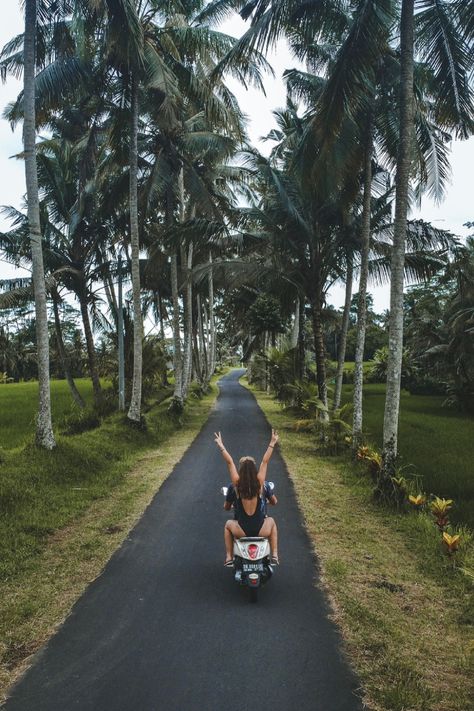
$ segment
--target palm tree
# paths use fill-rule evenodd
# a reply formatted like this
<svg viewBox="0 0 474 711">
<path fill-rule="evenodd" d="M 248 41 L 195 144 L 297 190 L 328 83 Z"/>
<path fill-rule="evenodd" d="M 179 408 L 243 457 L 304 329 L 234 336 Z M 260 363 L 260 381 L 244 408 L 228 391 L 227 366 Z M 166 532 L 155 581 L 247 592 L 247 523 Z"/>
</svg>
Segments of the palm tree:
<svg viewBox="0 0 474 711">
<path fill-rule="evenodd" d="M 433 66 L 433 73 L 438 85 L 435 102 L 435 110 L 438 120 L 443 124 L 456 129 L 461 137 L 466 137 L 474 128 L 472 117 L 472 99 L 467 80 L 470 54 L 457 28 L 450 18 L 448 2 L 426 2 L 421 5 L 422 11 L 415 17 L 415 0 L 403 0 L 400 24 L 401 59 L 400 64 L 400 99 L 399 146 L 397 159 L 394 240 L 392 253 L 390 317 L 389 328 L 389 357 L 387 367 L 387 386 L 384 419 L 383 448 L 383 476 L 381 490 L 395 470 L 397 453 L 401 368 L 403 349 L 403 276 L 410 175 L 413 150 L 414 122 L 414 63 L 415 29 L 417 29 L 417 45 L 424 59 Z"/>
<path fill-rule="evenodd" d="M 130 226 L 131 248 L 131 268 L 134 318 L 134 361 L 131 399 L 127 417 L 132 421 L 139 422 L 141 417 L 142 379 L 142 360 L 143 322 L 141 310 L 139 256 L 138 196 L 138 93 L 137 78 L 132 75 L 131 84 L 131 121 L 130 144 Z"/>
<path fill-rule="evenodd" d="M 50 397 L 48 321 L 42 247 L 36 159 L 35 79 L 35 52 L 37 9 L 35 0 L 25 0 L 24 65 L 24 125 L 23 134 L 28 211 L 28 221 L 30 236 L 32 266 L 35 300 L 38 360 L 39 403 L 36 427 L 36 441 L 38 445 L 47 449 L 54 449 L 55 441 L 52 426 Z"/>
<path fill-rule="evenodd" d="M 410 172 L 412 157 L 414 118 L 413 81 L 414 67 L 414 0 L 403 0 L 400 28 L 401 54 L 400 111 L 400 136 L 397 163 L 395 217 L 391 267 L 391 286 L 389 336 L 389 356 L 387 366 L 387 386 L 384 419 L 383 442 L 383 451 L 384 471 L 386 476 L 394 474 L 397 451 L 399 402 L 401 383 L 401 369 L 403 350 L 403 295 L 405 248 Z"/>
<path fill-rule="evenodd" d="M 315 67 L 327 67 L 327 81 L 314 92 L 314 81 L 296 72 L 288 73 L 293 91 L 312 103 L 313 109 L 307 131 L 308 141 L 302 143 L 303 158 L 311 154 L 314 165 L 314 178 L 325 174 L 320 162 L 321 157 L 335 169 L 338 144 L 346 147 L 343 163 L 338 163 L 343 172 L 356 169 L 357 153 L 352 146 L 365 145 L 366 116 L 370 117 L 368 124 L 373 125 L 375 142 L 388 167 L 392 164 L 394 152 L 400 153 L 400 134 L 393 122 L 393 106 L 398 100 L 394 93 L 394 71 L 398 66 L 398 58 L 389 43 L 394 17 L 393 2 L 363 2 L 358 4 L 353 15 L 348 14 L 344 37 L 337 52 L 312 45 L 298 49 Z M 410 141 L 410 169 L 416 156 L 420 190 L 427 189 L 439 199 L 447 174 L 446 136 L 439 127 L 458 127 L 462 135 L 466 135 L 469 124 L 469 92 L 465 90 L 466 54 L 456 37 L 446 12 L 446 3 L 428 3 L 417 17 L 420 49 L 424 57 L 431 59 L 432 66 L 421 65 L 417 71 L 416 104 L 410 118 L 410 125 L 416 122 L 417 151 L 413 154 L 414 141 Z M 356 446 L 362 434 L 362 367 L 365 331 L 365 286 L 367 281 L 370 228 L 370 190 L 366 190 L 365 224 L 359 294 L 358 341 L 354 396 L 354 437 Z M 249 30 L 248 41 L 253 41 L 268 29 L 262 18 L 257 19 L 258 9 L 254 16 L 254 34 Z M 398 294 L 403 284 L 403 266 L 395 261 L 394 283 Z M 321 156 L 314 161 L 315 150 L 308 150 L 314 134 L 318 143 Z M 365 183 L 368 188 L 371 165 L 365 156 Z M 393 254 L 400 254 L 400 220 Z M 294 35 L 290 35 L 290 42 L 301 35 L 301 24 L 295 23 Z M 267 20 L 271 25 L 272 10 L 268 9 Z M 438 56 L 433 63 L 433 46 Z M 402 178 L 403 170 L 397 179 L 400 186 Z M 393 402 L 393 392 L 389 391 L 390 402 Z M 280 15 L 275 12 L 275 23 Z M 401 164 L 398 160 L 397 176 Z"/>
<path fill-rule="evenodd" d="M 343 221 L 342 212 L 333 195 L 329 194 L 323 196 L 313 191 L 311 185 L 306 182 L 304 175 L 289 171 L 283 162 L 280 168 L 253 152 L 248 159 L 259 178 L 260 200 L 251 207 L 242 211 L 242 230 L 255 240 L 256 236 L 271 247 L 270 255 L 272 267 L 286 282 L 291 283 L 296 294 L 303 294 L 310 306 L 312 321 L 317 385 L 323 413 L 327 408 L 328 401 L 327 394 L 325 351 L 323 329 L 325 295 L 331 284 L 341 273 L 345 253 Z"/>
</svg>

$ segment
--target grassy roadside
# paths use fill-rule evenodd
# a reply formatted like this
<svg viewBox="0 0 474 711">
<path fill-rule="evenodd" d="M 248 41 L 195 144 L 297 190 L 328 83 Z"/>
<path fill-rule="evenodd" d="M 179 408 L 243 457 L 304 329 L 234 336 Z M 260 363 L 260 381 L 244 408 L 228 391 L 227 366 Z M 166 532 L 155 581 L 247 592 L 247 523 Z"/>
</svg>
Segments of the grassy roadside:
<svg viewBox="0 0 474 711">
<path fill-rule="evenodd" d="M 426 492 L 449 498 L 455 499 L 457 504 L 452 517 L 456 522 L 469 524 L 474 531 L 474 481 L 472 463 L 474 459 L 474 417 L 450 408 L 443 407 L 445 396 L 423 395 L 413 395 L 402 389 L 400 403 L 400 416 L 399 437 L 401 464 L 407 466 L 407 472 L 414 470 L 423 477 L 422 485 Z M 364 428 L 367 434 L 367 439 L 381 449 L 383 437 L 383 425 L 385 398 L 385 384 L 364 384 Z M 344 385 L 343 390 L 343 402 L 350 401 L 352 397 L 353 385 Z"/>
<path fill-rule="evenodd" d="M 115 549 L 119 546 L 206 421 L 217 396 L 217 381 L 223 373 L 213 378 L 212 391 L 201 400 L 191 398 L 181 428 L 166 415 L 166 402 L 151 408 L 147 415 L 149 430 L 146 434 L 131 430 L 115 416 L 108 418 L 99 429 L 59 441 L 57 454 L 42 453 L 37 465 L 42 474 L 47 477 L 47 464 L 41 457 L 57 457 L 56 465 L 63 466 L 64 480 L 69 490 L 68 497 L 54 479 L 58 472 L 55 467 L 50 480 L 41 488 L 40 478 L 36 482 L 39 492 L 30 483 L 27 500 L 19 508 L 21 516 L 15 532 L 12 518 L 0 522 L 4 553 L 7 549 L 6 536 L 14 543 L 14 535 L 19 540 L 10 553 L 0 581 L 0 704 L 7 689 L 29 664 L 31 655 L 38 650 L 64 620 L 74 603 L 91 581 L 97 577 Z M 36 534 L 32 545 L 26 545 L 21 534 L 29 515 L 34 518 L 29 527 L 42 529 L 24 532 L 27 540 Z M 76 457 L 82 457 L 83 481 L 77 481 Z M 40 496 L 53 497 L 46 508 Z M 33 451 L 16 455 L 31 459 Z M 48 513 L 51 508 L 51 525 L 48 531 Z"/>
<path fill-rule="evenodd" d="M 473 588 L 464 578 L 453 576 L 440 550 L 439 537 L 428 517 L 388 512 L 371 504 L 370 483 L 340 459 L 318 457 L 310 435 L 291 429 L 291 418 L 270 395 L 251 388 L 271 425 L 280 431 L 282 452 L 292 478 L 302 513 L 321 566 L 320 579 L 331 601 L 334 618 L 342 630 L 348 655 L 362 683 L 364 701 L 372 711 L 469 711 L 474 708 L 474 609 Z M 473 546 L 466 531 L 464 557 L 464 565 L 474 571 Z"/>
<path fill-rule="evenodd" d="M 38 381 L 33 381 L 17 383 L 0 384 L 0 449 L 8 450 L 24 446 L 29 441 L 33 441 L 35 430 L 35 420 L 38 401 Z M 53 426 L 56 431 L 66 416 L 74 411 L 75 407 L 66 381 L 52 379 L 50 383 Z M 91 406 L 93 401 L 92 384 L 90 378 L 76 378 L 75 383 L 87 406 Z M 108 382 L 103 380 L 102 384 L 105 394 L 110 386 Z"/>
</svg>

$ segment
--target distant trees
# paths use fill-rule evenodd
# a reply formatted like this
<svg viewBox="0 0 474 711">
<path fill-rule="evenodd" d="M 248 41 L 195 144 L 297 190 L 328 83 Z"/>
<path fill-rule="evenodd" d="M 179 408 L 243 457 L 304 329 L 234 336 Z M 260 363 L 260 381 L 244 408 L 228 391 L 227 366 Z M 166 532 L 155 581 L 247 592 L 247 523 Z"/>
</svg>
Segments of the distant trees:
<svg viewBox="0 0 474 711">
<path fill-rule="evenodd" d="M 406 344 L 411 360 L 418 368 L 418 375 L 409 386 L 413 392 L 446 393 L 446 403 L 468 412 L 474 413 L 474 239 L 470 237 L 465 247 L 459 247 L 444 271 L 425 285 L 410 289 L 405 297 L 404 313 Z"/>
</svg>

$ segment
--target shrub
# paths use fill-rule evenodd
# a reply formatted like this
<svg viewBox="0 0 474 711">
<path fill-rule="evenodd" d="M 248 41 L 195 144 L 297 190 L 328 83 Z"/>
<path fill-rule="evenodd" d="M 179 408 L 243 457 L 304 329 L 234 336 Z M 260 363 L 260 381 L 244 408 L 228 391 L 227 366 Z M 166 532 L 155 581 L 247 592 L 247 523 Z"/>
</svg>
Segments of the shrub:
<svg viewBox="0 0 474 711">
<path fill-rule="evenodd" d="M 453 503 L 452 499 L 446 499 L 435 496 L 433 500 L 430 504 L 430 509 L 435 519 L 435 523 L 441 531 L 445 531 L 446 527 L 448 526 L 449 520 L 449 515 L 448 513 L 452 507 Z"/>
<path fill-rule="evenodd" d="M 60 427 L 63 433 L 67 435 L 73 435 L 80 434 L 87 431 L 92 430 L 100 426 L 101 422 L 101 418 L 96 409 L 92 407 L 88 407 L 83 409 L 75 409 L 64 417 Z"/>
<path fill-rule="evenodd" d="M 268 371 L 266 358 L 264 354 L 256 354 L 248 364 L 247 369 L 247 377 L 249 382 L 261 389 L 266 389 L 268 380 Z"/>
<path fill-rule="evenodd" d="M 366 381 L 372 383 L 382 383 L 386 382 L 387 376 L 387 370 L 389 351 L 388 347 L 384 346 L 376 351 L 370 368 L 367 373 Z M 408 384 L 413 381 L 419 375 L 419 368 L 413 361 L 411 353 L 405 348 L 403 351 L 402 365 L 401 384 L 402 388 L 406 388 Z"/>
<path fill-rule="evenodd" d="M 412 378 L 407 380 L 406 385 L 407 390 L 413 395 L 442 395 L 446 394 L 446 383 L 429 375 L 425 374 L 416 373 Z"/>
<path fill-rule="evenodd" d="M 344 369 L 343 372 L 343 383 L 346 384 L 353 384 L 354 382 L 354 370 L 352 369 Z"/>
<path fill-rule="evenodd" d="M 368 471 L 374 479 L 378 477 L 381 471 L 382 459 L 381 455 L 374 449 L 368 446 L 361 446 L 357 451 L 356 456 L 359 461 L 362 461 L 367 464 Z"/>
<path fill-rule="evenodd" d="M 311 416 L 315 418 L 322 410 L 326 410 L 319 398 L 317 383 L 308 381 L 298 381 L 293 382 L 289 382 L 282 385 L 276 398 L 287 408 L 291 409 L 298 413 Z"/>
</svg>

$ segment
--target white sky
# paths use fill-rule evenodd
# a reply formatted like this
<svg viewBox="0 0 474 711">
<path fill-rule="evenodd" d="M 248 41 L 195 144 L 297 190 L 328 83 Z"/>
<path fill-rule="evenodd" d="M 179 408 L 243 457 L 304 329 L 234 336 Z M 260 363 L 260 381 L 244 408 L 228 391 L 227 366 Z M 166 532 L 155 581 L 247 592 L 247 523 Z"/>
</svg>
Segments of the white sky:
<svg viewBox="0 0 474 711">
<path fill-rule="evenodd" d="M 474 196 L 472 186 L 472 168 L 474 164 L 474 137 L 467 141 L 453 143 L 451 162 L 452 170 L 452 181 L 443 204 L 437 206 L 428 199 L 424 199 L 421 211 L 414 212 L 413 216 L 434 222 L 436 226 L 447 229 L 461 236 L 466 236 L 470 231 L 463 227 L 463 223 L 474 220 Z M 271 110 L 285 105 L 286 98 L 284 85 L 281 77 L 284 70 L 298 65 L 284 45 L 280 45 L 275 53 L 268 58 L 275 71 L 275 78 L 268 76 L 266 83 L 266 96 L 252 88 L 247 91 L 235 82 L 228 82 L 250 120 L 249 131 L 252 142 L 257 143 L 259 138 L 275 126 Z M 20 208 L 25 190 L 23 162 L 10 157 L 21 151 L 21 126 L 13 133 L 5 119 L 0 119 L 0 205 L 11 205 Z M 23 18 L 19 3 L 10 0 L 8 9 L 3 7 L 0 29 L 0 47 L 23 29 Z M 10 76 L 5 85 L 0 84 L 0 109 L 2 114 L 6 105 L 16 97 L 21 89 L 21 83 Z M 380 311 L 389 306 L 389 285 L 382 287 L 368 286 L 374 296 L 375 310 Z M 237 17 L 220 26 L 223 32 L 240 37 L 246 25 Z M 331 292 L 331 301 L 337 307 L 342 306 L 344 297 L 342 288 L 336 287 Z M 0 261 L 0 278 L 8 278 L 18 273 L 13 267 Z M 8 224 L 0 214 L 0 230 L 8 229 Z M 266 153 L 269 149 L 269 144 L 260 144 L 259 148 Z"/>
</svg>

